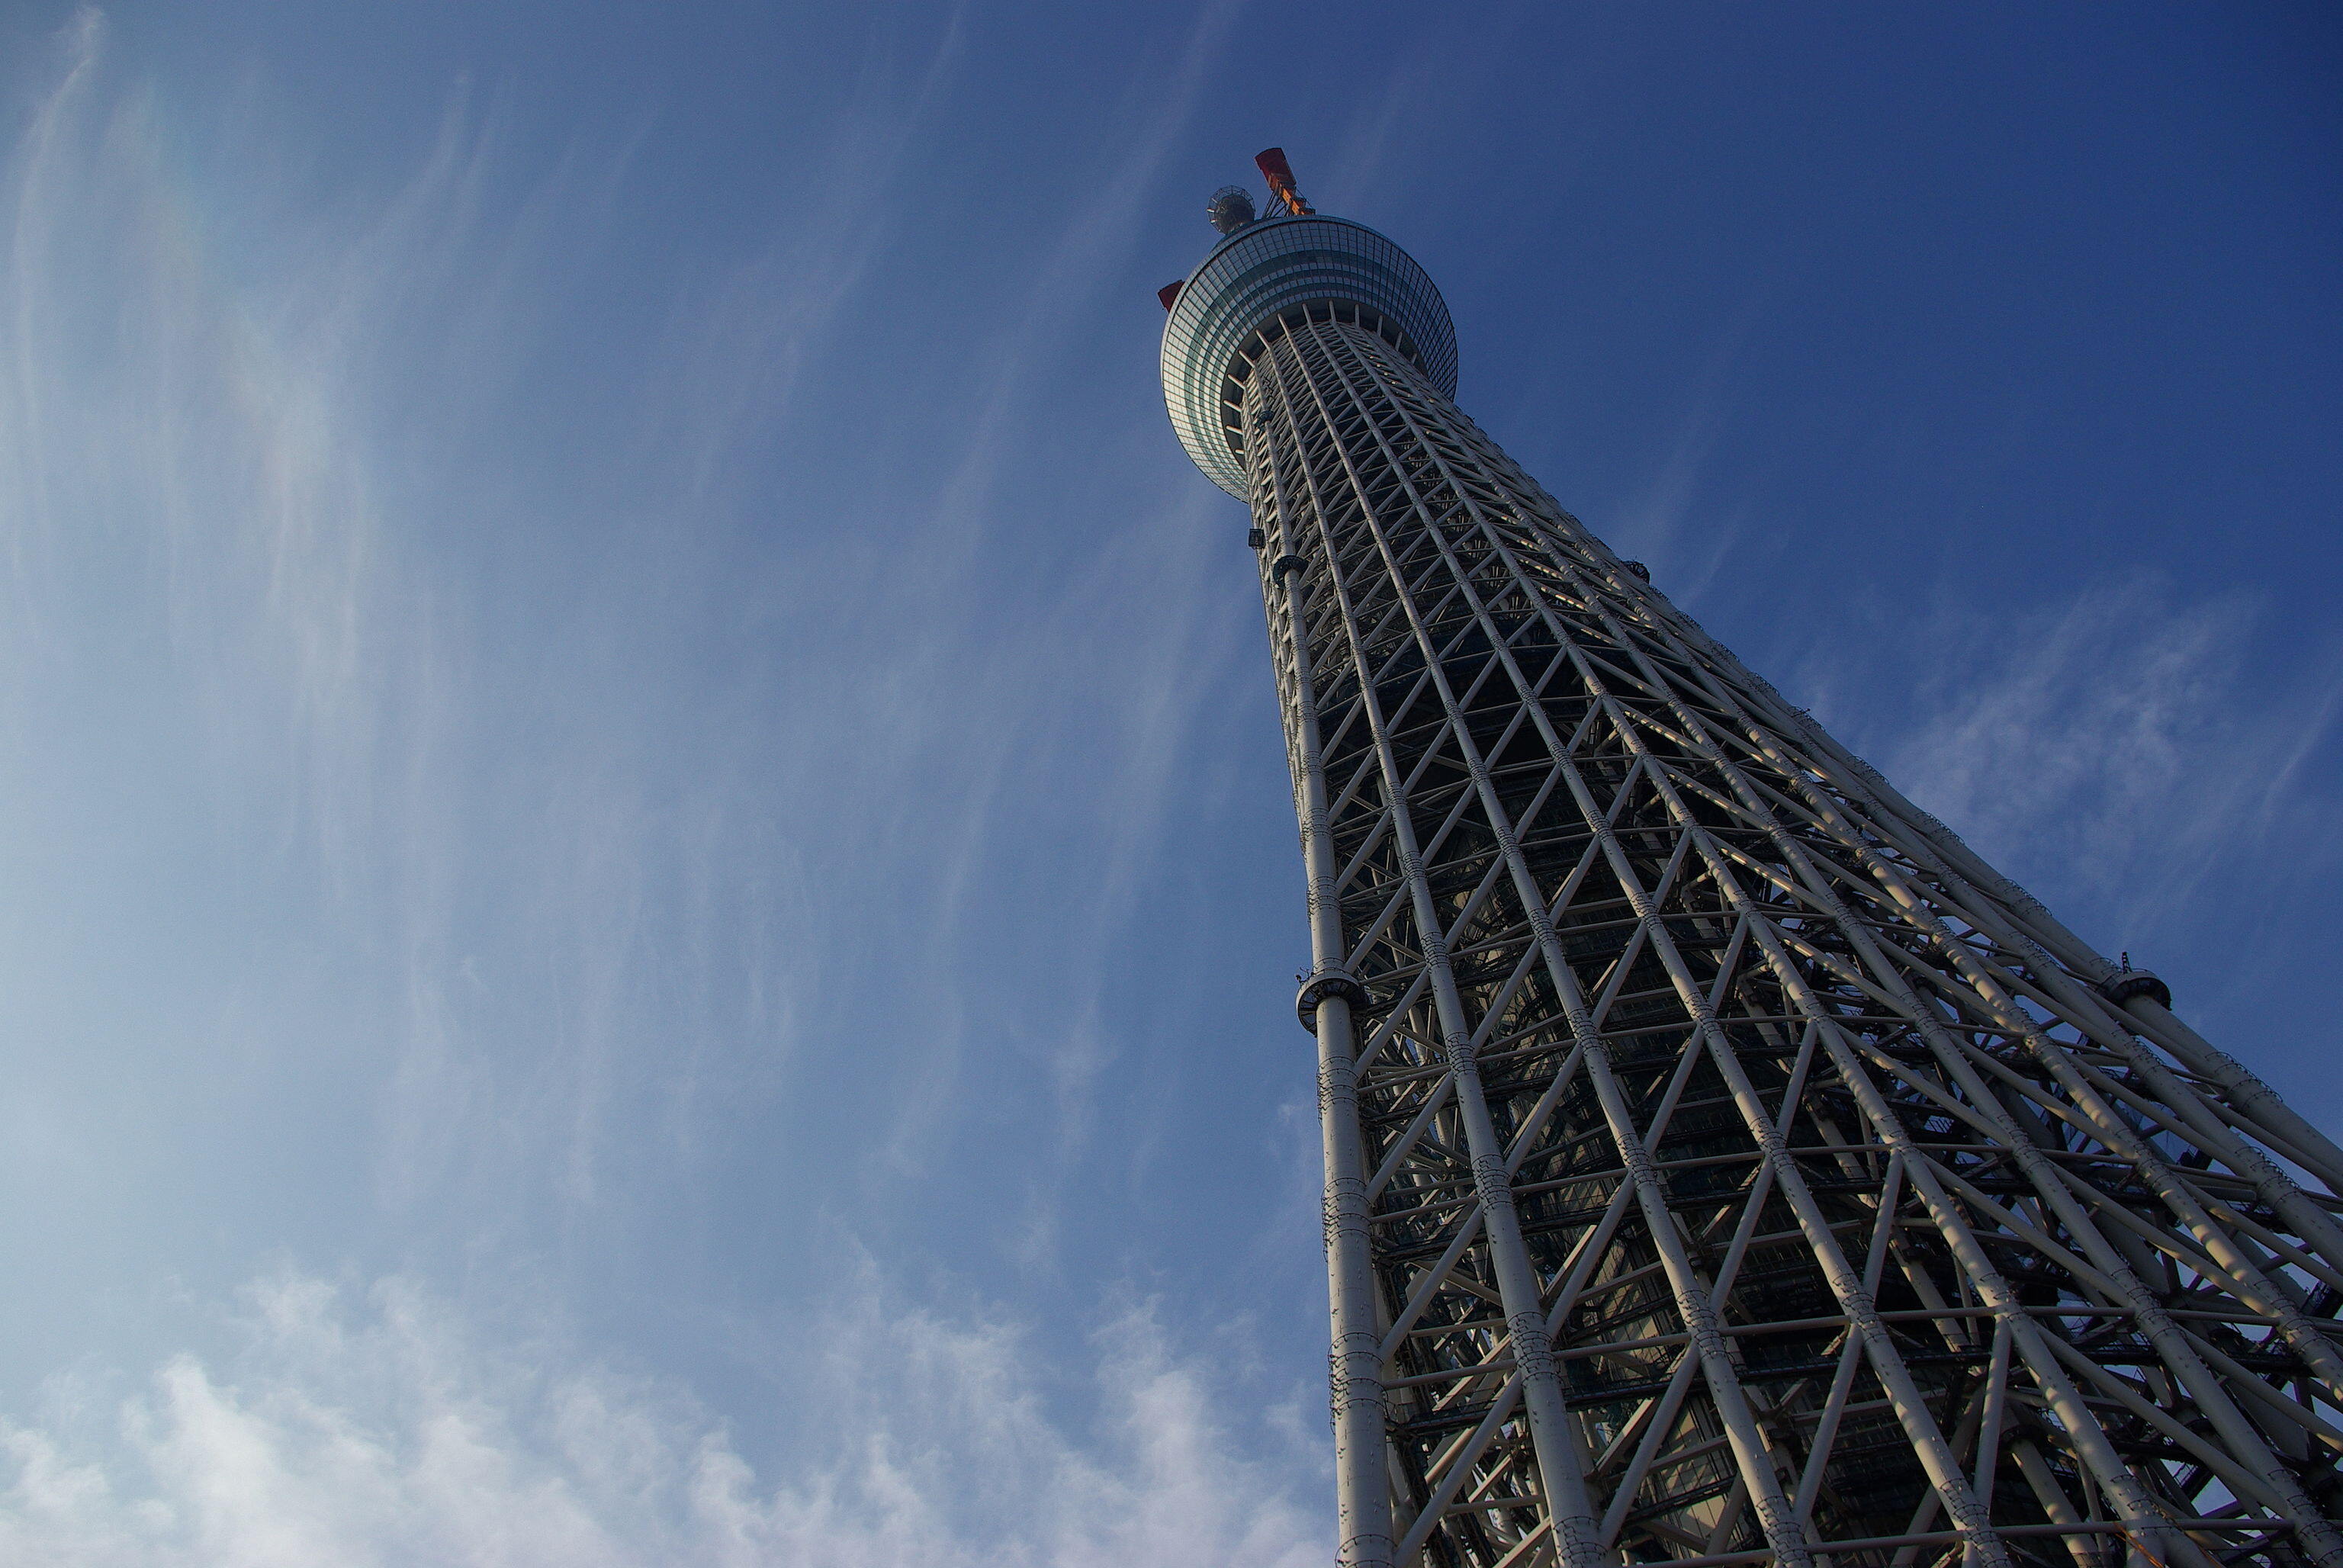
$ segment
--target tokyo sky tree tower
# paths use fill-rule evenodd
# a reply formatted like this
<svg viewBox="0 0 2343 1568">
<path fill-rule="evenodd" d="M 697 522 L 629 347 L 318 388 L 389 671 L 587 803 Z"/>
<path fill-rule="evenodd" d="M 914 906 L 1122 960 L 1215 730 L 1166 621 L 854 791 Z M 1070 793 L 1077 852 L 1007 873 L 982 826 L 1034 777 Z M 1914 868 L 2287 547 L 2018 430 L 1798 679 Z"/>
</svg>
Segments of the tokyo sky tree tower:
<svg viewBox="0 0 2343 1568">
<path fill-rule="evenodd" d="M 1644 1563 L 1849 1568 L 2208 1568 L 2241 1563 L 2343 1566 L 2342 1151 L 2173 1013 L 2160 980 L 2103 958 L 1720 647 L 1551 498 L 1457 408 L 1452 323 L 1433 283 L 1397 246 L 1360 224 L 1314 214 L 1272 151 L 1272 216 L 1232 187 L 1213 199 L 1223 242 L 1166 299 L 1161 374 L 1173 426 L 1198 466 L 1250 508 L 1306 863 L 1313 963 L 1297 1006 L 1317 1040 L 1342 1563 L 1482 1568 Z"/>
</svg>

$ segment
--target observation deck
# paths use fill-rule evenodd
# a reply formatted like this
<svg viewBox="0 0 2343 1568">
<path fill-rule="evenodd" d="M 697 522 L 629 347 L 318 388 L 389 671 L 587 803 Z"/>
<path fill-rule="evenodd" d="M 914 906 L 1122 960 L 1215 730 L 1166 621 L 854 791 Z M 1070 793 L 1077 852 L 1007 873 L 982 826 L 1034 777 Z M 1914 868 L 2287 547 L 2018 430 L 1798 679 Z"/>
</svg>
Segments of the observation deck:
<svg viewBox="0 0 2343 1568">
<path fill-rule="evenodd" d="M 1453 325 L 1440 292 L 1416 261 L 1379 232 L 1347 219 L 1315 215 L 1258 219 L 1222 241 L 1183 283 L 1169 312 L 1161 348 L 1161 372 L 1167 409 L 1184 448 L 1210 479 L 1240 501 L 1248 498 L 1242 456 L 1242 377 L 1232 374 L 1239 353 L 1259 329 L 1279 317 L 1320 306 L 1347 307 L 1362 326 L 1385 338 L 1449 397 L 1457 388 Z"/>
</svg>

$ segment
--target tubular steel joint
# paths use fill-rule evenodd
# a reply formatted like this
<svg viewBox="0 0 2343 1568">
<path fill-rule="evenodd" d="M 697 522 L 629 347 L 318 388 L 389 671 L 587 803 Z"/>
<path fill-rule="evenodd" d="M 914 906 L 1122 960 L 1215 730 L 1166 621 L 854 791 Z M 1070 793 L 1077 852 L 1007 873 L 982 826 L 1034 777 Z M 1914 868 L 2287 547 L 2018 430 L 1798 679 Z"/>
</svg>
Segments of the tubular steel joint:
<svg viewBox="0 0 2343 1568">
<path fill-rule="evenodd" d="M 2172 995 L 2168 987 L 2156 973 L 2146 970 L 2127 969 L 2110 976 L 2099 988 L 2101 993 L 2119 1007 L 2137 998 L 2147 997 L 2167 1010 L 2172 1006 Z"/>
<path fill-rule="evenodd" d="M 1317 1029 L 1316 1010 L 1320 1001 L 1329 997 L 1340 998 L 1351 1003 L 1353 1008 L 1363 1008 L 1368 1000 L 1368 994 L 1362 984 L 1347 972 L 1336 970 L 1314 972 L 1302 984 L 1296 997 L 1296 1013 L 1303 1027 L 1314 1034 Z"/>
</svg>

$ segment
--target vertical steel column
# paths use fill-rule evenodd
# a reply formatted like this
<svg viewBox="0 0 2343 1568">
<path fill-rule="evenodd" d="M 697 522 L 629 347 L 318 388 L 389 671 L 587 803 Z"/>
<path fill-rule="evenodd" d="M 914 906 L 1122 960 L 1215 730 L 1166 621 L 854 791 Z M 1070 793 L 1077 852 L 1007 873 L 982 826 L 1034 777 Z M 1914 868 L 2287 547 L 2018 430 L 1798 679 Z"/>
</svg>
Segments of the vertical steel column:
<svg viewBox="0 0 2343 1568">
<path fill-rule="evenodd" d="M 1472 1030 L 1443 945 L 1443 924 L 1426 879 L 1413 818 L 1405 802 L 1406 784 L 1392 751 L 1380 704 L 1367 686 L 1373 680 L 1331 534 L 1327 533 L 1325 498 L 1316 491 L 1316 475 L 1304 471 L 1318 538 L 1362 691 L 1361 703 L 1392 802 L 1392 827 L 1408 878 L 1408 892 L 1427 956 L 1453 1101 L 1463 1122 L 1473 1181 L 1536 1453 L 1537 1466 L 1565 1554 L 1563 1568 L 1593 1568 L 1600 1559 L 1594 1539 L 1595 1522 L 1552 1358 L 1539 1282 L 1521 1234 L 1505 1155 L 1483 1092 Z M 1287 436 L 1297 438 L 1290 407 L 1285 408 Z"/>
<path fill-rule="evenodd" d="M 1332 1338 L 1329 1367 L 1335 1442 L 1338 1508 L 1338 1562 L 1344 1568 L 1392 1568 L 1393 1552 L 1382 1352 L 1372 1263 L 1366 1171 L 1358 1113 L 1353 1003 L 1365 993 L 1344 967 L 1313 674 L 1304 623 L 1306 590 L 1299 569 L 1279 569 L 1265 578 L 1272 627 L 1282 631 L 1292 690 L 1288 721 L 1293 739 L 1296 804 L 1308 884 L 1312 966 L 1297 1004 L 1317 1038 L 1320 1121 L 1324 1172 L 1323 1212 Z"/>
</svg>

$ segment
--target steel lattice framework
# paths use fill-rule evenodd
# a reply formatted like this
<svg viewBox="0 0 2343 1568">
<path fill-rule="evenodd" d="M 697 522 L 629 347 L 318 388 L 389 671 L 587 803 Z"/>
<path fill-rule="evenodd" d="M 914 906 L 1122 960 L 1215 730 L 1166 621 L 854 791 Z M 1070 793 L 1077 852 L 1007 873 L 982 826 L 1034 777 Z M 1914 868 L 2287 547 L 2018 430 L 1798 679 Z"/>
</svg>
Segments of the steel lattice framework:
<svg viewBox="0 0 2343 1568">
<path fill-rule="evenodd" d="M 1453 341 L 1436 290 L 1389 241 L 1358 226 L 1312 216 L 1253 225 L 1216 249 L 1177 300 L 1163 356 L 1174 420 L 1209 473 L 1250 501 L 1307 868 L 1313 966 L 1298 1004 L 1319 1045 L 1342 1562 L 1509 1568 L 1634 1563 L 1909 1568 L 1930 1564 L 2343 1564 L 2343 1362 L 2335 1314 L 2343 1298 L 2343 1152 L 2174 1015 L 2156 978 L 2109 964 L 1705 635 L 1510 461 L 1453 403 Z"/>
</svg>

